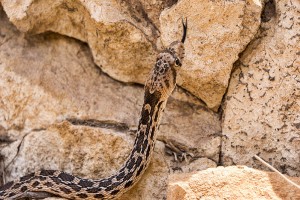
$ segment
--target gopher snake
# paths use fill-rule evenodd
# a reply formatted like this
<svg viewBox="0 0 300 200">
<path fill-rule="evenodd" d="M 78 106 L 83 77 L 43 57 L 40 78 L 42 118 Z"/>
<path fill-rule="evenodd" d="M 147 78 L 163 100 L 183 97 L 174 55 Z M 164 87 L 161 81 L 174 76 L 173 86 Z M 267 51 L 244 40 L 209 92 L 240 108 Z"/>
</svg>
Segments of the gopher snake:
<svg viewBox="0 0 300 200">
<path fill-rule="evenodd" d="M 96 180 L 79 178 L 65 172 L 54 170 L 43 170 L 23 176 L 17 181 L 9 182 L 0 187 L 0 199 L 17 199 L 26 197 L 33 198 L 35 193 L 46 194 L 58 196 L 70 199 L 112 199 L 122 194 L 130 189 L 139 179 L 148 166 L 154 147 L 158 126 L 161 116 L 161 114 L 165 107 L 168 98 L 171 94 L 175 87 L 177 71 L 179 68 L 184 57 L 184 42 L 186 37 L 187 27 L 187 21 L 183 23 L 183 33 L 182 40 L 171 43 L 170 46 L 160 53 L 157 58 L 156 63 L 151 72 L 145 84 L 144 103 L 142 108 L 140 120 L 138 126 L 137 135 L 134 143 L 134 147 L 130 154 L 128 159 L 120 170 L 114 175 L 107 178 Z"/>
</svg>

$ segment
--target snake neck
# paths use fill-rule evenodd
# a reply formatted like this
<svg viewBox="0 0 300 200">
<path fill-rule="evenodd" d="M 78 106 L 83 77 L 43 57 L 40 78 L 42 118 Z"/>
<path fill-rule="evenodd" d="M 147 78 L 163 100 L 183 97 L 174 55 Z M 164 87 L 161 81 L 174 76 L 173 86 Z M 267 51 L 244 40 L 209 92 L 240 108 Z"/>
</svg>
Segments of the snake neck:
<svg viewBox="0 0 300 200">
<path fill-rule="evenodd" d="M 144 102 L 138 126 L 137 134 L 135 139 L 134 146 L 125 164 L 124 165 L 115 176 L 110 178 L 118 180 L 118 176 L 123 178 L 119 182 L 119 188 L 122 188 L 122 190 L 118 196 L 130 189 L 139 179 L 148 166 L 153 153 L 156 139 L 157 135 L 157 131 L 161 117 L 162 111 L 164 110 L 167 100 L 161 97 L 161 93 L 156 91 L 152 93 L 146 88 L 145 91 Z"/>
<path fill-rule="evenodd" d="M 165 107 L 167 99 L 162 96 L 161 92 L 157 91 L 151 93 L 146 85 L 145 90 L 144 102 L 141 113 L 136 136 L 133 148 L 127 160 L 121 169 L 114 175 L 108 178 L 100 180 L 95 180 L 99 183 L 100 189 L 101 187 L 108 192 L 104 194 L 104 191 L 97 191 L 98 195 L 103 193 L 103 199 L 115 198 L 119 196 L 127 191 L 134 186 L 135 182 L 136 184 L 148 166 L 153 153 L 157 134 L 157 131 L 161 117 L 162 112 Z"/>
</svg>

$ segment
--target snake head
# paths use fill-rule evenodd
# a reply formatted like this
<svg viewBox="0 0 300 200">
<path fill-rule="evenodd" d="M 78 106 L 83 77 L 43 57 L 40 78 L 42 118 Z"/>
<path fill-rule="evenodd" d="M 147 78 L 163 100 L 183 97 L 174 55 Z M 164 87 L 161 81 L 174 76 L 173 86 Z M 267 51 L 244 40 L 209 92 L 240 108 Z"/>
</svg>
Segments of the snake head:
<svg viewBox="0 0 300 200">
<path fill-rule="evenodd" d="M 146 83 L 146 88 L 149 88 L 150 93 L 154 93 L 155 91 L 159 91 L 166 96 L 170 95 L 175 87 L 176 83 L 177 69 L 182 66 L 182 62 L 184 58 L 184 43 L 186 38 L 187 32 L 187 22 L 182 21 L 183 27 L 183 35 L 181 41 L 175 41 L 170 44 L 167 48 L 158 55 L 155 66 L 152 71 L 149 78 Z"/>
<path fill-rule="evenodd" d="M 166 50 L 166 51 L 170 53 L 174 59 L 170 59 L 169 61 L 170 65 L 175 65 L 176 67 L 180 67 L 182 66 L 182 62 L 184 58 L 185 52 L 184 45 L 185 39 L 186 41 L 187 31 L 187 20 L 186 18 L 185 23 L 183 19 L 182 18 L 183 33 L 181 41 L 176 41 L 172 42 Z"/>
</svg>

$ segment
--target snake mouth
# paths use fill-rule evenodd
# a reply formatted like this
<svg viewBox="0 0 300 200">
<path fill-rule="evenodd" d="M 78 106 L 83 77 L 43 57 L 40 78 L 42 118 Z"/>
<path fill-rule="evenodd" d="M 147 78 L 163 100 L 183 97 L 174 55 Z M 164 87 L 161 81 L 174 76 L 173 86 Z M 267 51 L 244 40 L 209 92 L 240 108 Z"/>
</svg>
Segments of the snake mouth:
<svg viewBox="0 0 300 200">
<path fill-rule="evenodd" d="M 184 23 L 184 19 L 182 18 L 183 32 L 183 34 L 181 42 L 184 43 L 186 38 L 187 32 L 187 17 Z"/>
</svg>

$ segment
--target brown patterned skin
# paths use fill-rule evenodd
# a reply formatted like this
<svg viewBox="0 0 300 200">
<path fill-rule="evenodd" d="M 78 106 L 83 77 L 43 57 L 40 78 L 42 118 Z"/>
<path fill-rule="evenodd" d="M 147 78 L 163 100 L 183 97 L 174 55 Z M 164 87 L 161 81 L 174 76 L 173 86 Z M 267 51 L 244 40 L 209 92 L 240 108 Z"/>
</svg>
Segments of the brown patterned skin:
<svg viewBox="0 0 300 200">
<path fill-rule="evenodd" d="M 156 63 L 145 85 L 144 103 L 142 109 L 136 138 L 134 143 L 134 147 L 124 165 L 116 174 L 106 178 L 97 180 L 87 179 L 83 179 L 61 171 L 53 170 L 43 170 L 23 176 L 19 180 L 7 183 L 0 187 L 0 199 L 17 199 L 27 197 L 32 197 L 31 192 L 42 192 L 50 195 L 54 195 L 70 199 L 114 199 L 130 189 L 141 177 L 148 165 L 155 145 L 156 135 L 162 112 L 165 107 L 168 98 L 174 89 L 176 84 L 176 78 L 177 72 L 181 65 L 184 55 L 184 47 L 183 43 L 186 36 L 187 25 L 183 23 L 184 34 L 182 40 L 174 42 L 171 45 L 158 55 Z"/>
</svg>

